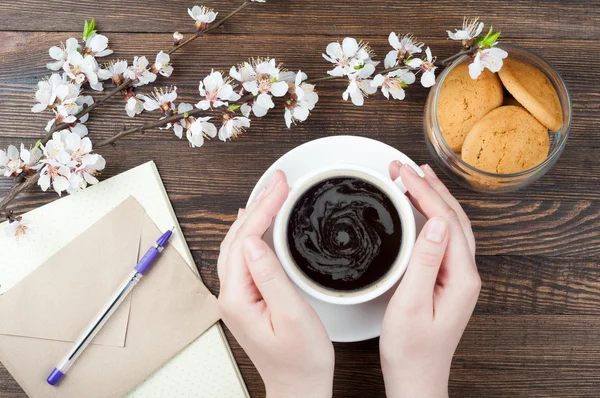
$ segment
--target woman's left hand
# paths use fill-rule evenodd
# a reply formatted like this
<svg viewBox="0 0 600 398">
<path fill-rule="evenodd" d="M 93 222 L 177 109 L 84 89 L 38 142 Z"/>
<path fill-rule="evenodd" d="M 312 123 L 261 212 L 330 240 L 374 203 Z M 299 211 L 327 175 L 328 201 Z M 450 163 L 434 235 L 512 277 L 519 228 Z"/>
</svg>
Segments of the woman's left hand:
<svg viewBox="0 0 600 398">
<path fill-rule="evenodd" d="M 288 187 L 284 173 L 277 170 L 270 184 L 246 210 L 242 210 L 222 243 L 218 264 L 218 271 L 221 284 L 218 302 L 223 320 L 255 365 L 264 381 L 268 397 L 331 397 L 334 367 L 334 351 L 323 325 L 315 312 L 298 293 L 285 273 L 277 257 L 262 238 L 287 197 Z"/>
</svg>

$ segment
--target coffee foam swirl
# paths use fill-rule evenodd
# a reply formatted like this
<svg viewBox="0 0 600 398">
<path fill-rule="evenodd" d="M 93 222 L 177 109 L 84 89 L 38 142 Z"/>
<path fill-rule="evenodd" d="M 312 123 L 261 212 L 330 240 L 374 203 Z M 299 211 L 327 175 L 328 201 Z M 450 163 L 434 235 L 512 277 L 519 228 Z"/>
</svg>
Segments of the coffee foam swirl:
<svg viewBox="0 0 600 398">
<path fill-rule="evenodd" d="M 369 284 L 380 278 L 386 273 L 398 252 L 400 239 L 400 222 L 398 214 L 390 200 L 385 194 L 368 182 L 354 178 L 336 178 L 319 183 L 312 187 L 298 200 L 292 213 L 288 234 L 288 241 L 294 259 L 306 271 L 327 277 L 334 281 L 347 283 L 355 282 L 350 285 L 357 289 L 357 281 L 361 284 Z M 387 258 L 388 264 L 381 264 L 379 272 L 371 267 L 374 262 L 382 260 L 382 253 L 388 257 L 392 253 L 391 263 Z M 365 281 L 360 280 L 369 274 Z M 343 286 L 336 289 L 346 290 Z"/>
</svg>

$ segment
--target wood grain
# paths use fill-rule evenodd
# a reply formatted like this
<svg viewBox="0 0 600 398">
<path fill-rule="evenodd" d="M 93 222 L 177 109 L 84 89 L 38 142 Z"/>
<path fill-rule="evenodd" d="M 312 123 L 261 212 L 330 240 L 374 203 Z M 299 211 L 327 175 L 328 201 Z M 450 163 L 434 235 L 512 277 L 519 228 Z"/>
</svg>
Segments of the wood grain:
<svg viewBox="0 0 600 398">
<path fill-rule="evenodd" d="M 197 82 L 213 68 L 223 70 L 252 56 L 269 56 L 318 78 L 330 68 L 320 55 L 328 43 L 351 35 L 369 42 L 381 61 L 389 49 L 387 38 L 390 31 L 411 32 L 430 46 L 440 59 L 455 52 L 457 44 L 446 39 L 444 30 L 459 26 L 464 15 L 480 15 L 487 25 L 502 30 L 504 40 L 533 50 L 551 62 L 564 79 L 570 91 L 573 108 L 573 122 L 567 147 L 556 165 L 541 180 L 519 192 L 502 195 L 476 194 L 459 187 L 442 176 L 471 219 L 478 246 L 477 261 L 483 284 L 478 305 L 455 356 L 450 379 L 450 397 L 597 397 L 600 386 L 600 157 L 600 97 L 597 83 L 600 78 L 600 1 L 520 0 L 505 2 L 482 0 L 424 2 L 373 1 L 269 0 L 264 4 L 256 4 L 224 25 L 224 29 L 200 39 L 173 55 L 174 75 L 158 84 L 177 86 L 180 100 L 197 103 Z M 167 131 L 151 131 L 129 138 L 101 151 L 109 163 L 101 178 L 113 176 L 150 159 L 155 160 L 206 286 L 217 295 L 219 287 L 216 269 L 219 243 L 259 177 L 277 158 L 298 145 L 321 137 L 343 134 L 367 136 L 395 146 L 419 163 L 432 162 L 423 138 L 423 107 L 428 91 L 417 84 L 411 87 L 404 101 L 388 101 L 379 95 L 368 99 L 362 108 L 341 100 L 344 81 L 318 84 L 320 102 L 307 122 L 286 130 L 280 109 L 254 122 L 250 131 L 229 144 L 214 140 L 194 150 Z M 83 20 L 95 17 L 100 30 L 108 35 L 115 58 L 130 59 L 136 54 L 150 57 L 170 47 L 174 29 L 190 34 L 194 26 L 186 11 L 193 1 L 81 1 L 55 0 L 51 4 L 37 0 L 0 3 L 0 148 L 36 140 L 49 114 L 31 114 L 35 82 L 47 74 L 48 48 L 80 32 Z M 335 397 L 384 397 L 377 339 L 353 344 L 336 344 Z M 125 116 L 123 99 L 116 97 L 92 115 L 88 124 L 93 141 L 106 138 L 125 126 L 156 119 L 151 113 L 132 120 Z M 264 386 L 254 366 L 228 330 L 226 334 L 252 397 L 264 397 Z M 21 398 L 26 395 L 0 364 L 0 398 Z M 56 194 L 31 191 L 15 208 L 22 213 L 56 199 Z M 203 1 L 225 15 L 242 1 Z M 0 178 L 0 196 L 8 191 L 11 182 Z"/>
</svg>

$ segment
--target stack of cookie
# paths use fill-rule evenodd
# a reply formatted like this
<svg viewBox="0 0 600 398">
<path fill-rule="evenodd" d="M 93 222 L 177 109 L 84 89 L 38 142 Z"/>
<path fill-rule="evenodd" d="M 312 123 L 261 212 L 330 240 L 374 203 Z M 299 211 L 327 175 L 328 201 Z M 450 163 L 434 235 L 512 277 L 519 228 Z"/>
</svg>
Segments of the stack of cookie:
<svg viewBox="0 0 600 398">
<path fill-rule="evenodd" d="M 544 73 L 533 65 L 514 58 L 505 58 L 503 67 L 498 74 L 486 70 L 475 80 L 469 76 L 467 63 L 457 65 L 447 75 L 439 92 L 437 103 L 438 124 L 447 143 L 465 162 L 482 171 L 499 174 L 509 174 L 521 172 L 532 168 L 544 161 L 548 155 L 550 143 L 548 130 L 557 132 L 563 125 L 561 105 L 556 91 Z"/>
</svg>

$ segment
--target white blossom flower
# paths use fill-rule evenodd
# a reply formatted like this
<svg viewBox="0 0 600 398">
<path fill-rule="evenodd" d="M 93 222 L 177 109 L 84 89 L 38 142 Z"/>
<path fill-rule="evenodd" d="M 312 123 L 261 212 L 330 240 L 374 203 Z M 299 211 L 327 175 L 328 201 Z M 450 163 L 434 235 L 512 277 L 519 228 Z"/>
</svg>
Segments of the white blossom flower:
<svg viewBox="0 0 600 398">
<path fill-rule="evenodd" d="M 46 191 L 52 186 L 55 191 L 60 195 L 70 187 L 69 179 L 71 175 L 70 168 L 53 159 L 49 159 L 44 162 L 46 163 L 42 170 L 40 177 L 38 180 L 38 184 L 44 192 Z"/>
<path fill-rule="evenodd" d="M 477 79 L 484 69 L 485 68 L 489 69 L 492 72 L 497 72 L 503 67 L 503 59 L 507 57 L 508 53 L 500 48 L 492 47 L 493 48 L 480 49 L 477 53 L 473 61 L 469 66 L 469 73 L 472 79 Z"/>
<path fill-rule="evenodd" d="M 406 69 L 398 69 L 383 75 L 379 74 L 374 77 L 372 84 L 375 87 L 381 87 L 381 90 L 384 96 L 389 99 L 390 93 L 393 99 L 401 100 L 405 98 L 405 93 L 404 88 L 409 85 L 415 82 L 415 74 Z"/>
<path fill-rule="evenodd" d="M 79 112 L 86 108 L 90 106 L 94 103 L 94 101 L 93 97 L 88 95 L 89 96 L 78 96 L 75 101 L 75 102 L 77 106 L 78 107 L 77 112 Z M 79 122 L 82 123 L 86 123 L 89 117 L 89 114 L 85 114 L 79 118 Z"/>
<path fill-rule="evenodd" d="M 377 87 L 373 87 L 372 80 L 368 79 L 375 71 L 375 66 L 372 64 L 367 64 L 357 72 L 359 73 L 353 75 L 354 77 L 350 79 L 349 85 L 342 96 L 345 101 L 350 97 L 354 105 L 361 106 L 364 104 L 364 96 L 375 93 L 377 91 Z"/>
<path fill-rule="evenodd" d="M 141 97 L 144 101 L 144 109 L 148 111 L 159 109 L 165 114 L 170 111 L 175 113 L 175 106 L 174 102 L 177 97 L 177 87 L 173 87 L 171 88 L 161 88 L 159 89 L 155 88 L 154 93 L 150 96 L 142 95 Z"/>
<path fill-rule="evenodd" d="M 173 66 L 169 64 L 170 60 L 170 55 L 161 51 L 157 54 L 155 63 L 152 65 L 151 70 L 152 73 L 159 73 L 163 76 L 170 77 L 173 71 Z"/>
<path fill-rule="evenodd" d="M 28 224 L 22 217 L 19 217 L 15 220 L 10 222 L 4 229 L 6 236 L 11 237 L 15 237 L 16 239 L 20 239 L 31 233 L 31 228 Z"/>
<path fill-rule="evenodd" d="M 174 133 L 180 140 L 183 136 L 183 132 L 189 130 L 192 124 L 196 119 L 191 116 L 187 116 L 177 121 L 172 125 Z M 193 105 L 186 103 L 179 103 L 177 110 L 177 114 L 184 114 L 194 109 Z M 169 128 L 172 126 L 168 125 L 166 126 Z"/>
<path fill-rule="evenodd" d="M 228 106 L 228 101 L 235 101 L 240 99 L 240 95 L 234 92 L 234 89 L 228 80 L 223 79 L 222 73 L 213 71 L 201 81 L 199 84 L 199 91 L 201 96 L 206 98 L 205 99 L 197 103 L 196 107 L 203 110 L 207 110 L 211 108 L 218 108 L 222 106 Z"/>
<path fill-rule="evenodd" d="M 186 132 L 186 137 L 189 142 L 191 147 L 199 147 L 203 145 L 205 137 L 209 137 L 214 138 L 217 134 L 217 128 L 213 123 L 207 122 L 212 118 L 208 117 L 203 117 L 197 119 L 192 123 L 190 127 Z"/>
<path fill-rule="evenodd" d="M 351 78 L 366 64 L 373 64 L 375 67 L 379 62 L 373 62 L 371 58 L 373 54 L 371 49 L 366 44 L 357 42 L 354 38 L 347 37 L 343 41 L 341 45 L 337 42 L 330 43 L 326 49 L 326 54 L 321 54 L 326 60 L 336 65 L 334 69 L 327 72 L 330 76 L 348 76 Z"/>
<path fill-rule="evenodd" d="M 85 56 L 76 51 L 70 52 L 66 61 L 63 65 L 63 69 L 71 80 L 80 85 L 87 81 L 90 85 L 91 88 L 97 91 L 102 91 L 103 87 L 101 82 L 99 82 L 97 74 L 98 69 L 98 65 L 95 59 L 92 55 L 86 54 Z"/>
<path fill-rule="evenodd" d="M 78 123 L 68 128 L 70 131 L 74 133 L 83 138 L 84 137 L 88 135 L 88 130 L 84 123 Z"/>
<path fill-rule="evenodd" d="M 79 85 L 74 83 L 64 83 L 57 90 L 56 104 L 53 110 L 55 117 L 54 122 L 59 124 L 62 123 L 73 123 L 77 120 L 74 115 L 78 113 L 88 101 L 87 96 L 84 98 L 79 97 L 80 92 L 81 90 Z M 87 117 L 81 119 L 87 120 Z"/>
<path fill-rule="evenodd" d="M 76 133 L 65 130 L 53 133 L 52 139 L 42 148 L 46 158 L 42 161 L 44 165 L 37 184 L 45 191 L 51 187 L 60 195 L 64 191 L 74 193 L 84 188 L 89 184 L 94 184 L 98 182 L 94 175 L 105 168 L 105 160 L 100 154 L 92 154 L 92 141 L 86 137 L 82 138 Z"/>
<path fill-rule="evenodd" d="M 148 70 L 149 62 L 145 56 L 137 57 L 135 55 L 132 65 L 126 69 L 124 73 L 124 77 L 130 79 L 134 82 L 133 86 L 137 87 L 151 83 L 156 80 L 157 75 Z"/>
<path fill-rule="evenodd" d="M 388 38 L 389 44 L 395 49 L 387 53 L 384 62 L 385 68 L 392 68 L 396 66 L 400 63 L 404 63 L 406 61 L 414 54 L 421 53 L 423 44 L 416 42 L 413 36 L 407 34 L 400 38 L 395 32 L 391 32 Z"/>
<path fill-rule="evenodd" d="M 262 117 L 271 109 L 275 106 L 271 96 L 282 97 L 288 92 L 288 83 L 280 79 L 281 67 L 276 65 L 276 59 L 269 59 L 261 60 L 259 59 L 254 61 L 253 70 L 253 74 L 245 65 L 244 69 L 240 69 L 239 76 L 237 71 L 234 71 L 234 76 L 240 80 L 248 77 L 252 80 L 245 80 L 242 86 L 245 90 L 253 94 L 256 98 L 251 103 L 252 110 L 257 117 Z M 248 104 L 243 110 L 247 110 L 250 105 Z"/>
<path fill-rule="evenodd" d="M 417 59 L 419 58 L 412 59 L 406 63 L 410 67 L 418 69 L 422 72 L 421 79 L 421 84 L 425 87 L 432 87 L 435 83 L 435 70 L 438 68 L 434 65 L 435 60 L 432 56 L 431 50 L 428 46 L 426 49 L 426 58 L 422 59 Z"/>
<path fill-rule="evenodd" d="M 49 49 L 49 53 L 50 57 L 57 61 L 46 64 L 47 68 L 54 71 L 58 71 L 62 68 L 68 57 L 68 54 L 74 51 L 78 51 L 80 48 L 79 44 L 76 38 L 69 38 L 65 43 L 60 45 L 62 47 L 54 46 Z"/>
<path fill-rule="evenodd" d="M 89 54 L 95 57 L 103 57 L 111 54 L 114 52 L 108 48 L 108 39 L 106 36 L 99 34 L 92 34 L 86 41 L 83 51 L 84 54 Z"/>
<path fill-rule="evenodd" d="M 38 87 L 35 94 L 35 98 L 39 103 L 32 107 L 32 112 L 37 113 L 44 111 L 44 110 L 52 108 L 56 100 L 58 92 L 65 89 L 64 88 L 60 88 L 66 84 L 66 80 L 60 74 L 54 73 L 46 80 L 39 81 L 37 85 Z"/>
<path fill-rule="evenodd" d="M 138 94 L 139 95 L 132 95 L 127 99 L 125 108 L 126 112 L 129 117 L 134 117 L 142 112 L 144 108 L 143 96 Z"/>
<path fill-rule="evenodd" d="M 100 80 L 106 80 L 111 79 L 116 86 L 120 85 L 123 81 L 123 75 L 127 69 L 127 60 L 119 60 L 121 61 L 112 62 L 107 65 L 105 69 L 99 69 L 97 74 Z"/>
<path fill-rule="evenodd" d="M 14 145 L 10 145 L 6 151 L 0 149 L 0 174 L 6 177 L 16 176 L 20 174 L 23 170 L 23 163 L 20 158 L 19 151 Z"/>
<path fill-rule="evenodd" d="M 204 31 L 208 26 L 211 23 L 215 20 L 218 13 L 214 12 L 214 10 L 210 8 L 202 6 L 195 5 L 192 9 L 188 9 L 188 15 L 196 21 L 195 26 L 198 31 Z"/>
<path fill-rule="evenodd" d="M 183 39 L 184 37 L 181 33 L 176 31 L 173 34 L 174 45 L 178 45 Z"/>
<path fill-rule="evenodd" d="M 227 139 L 236 138 L 243 133 L 246 129 L 250 127 L 250 119 L 241 116 L 233 117 L 227 113 L 224 113 L 222 119 L 223 124 L 219 130 L 218 135 L 222 141 L 226 141 Z"/>
<path fill-rule="evenodd" d="M 242 84 L 246 82 L 251 82 L 256 80 L 256 72 L 253 66 L 248 62 L 244 62 L 243 64 L 239 65 L 239 69 L 234 66 L 232 66 L 229 73 L 230 77 L 231 77 L 238 81 Z"/>
<path fill-rule="evenodd" d="M 484 22 L 479 22 L 479 18 L 475 18 L 470 20 L 465 17 L 463 20 L 463 24 L 462 29 L 456 29 L 456 32 L 447 31 L 449 38 L 453 40 L 460 40 L 465 44 L 469 42 L 479 36 L 482 31 L 484 26 Z"/>
<path fill-rule="evenodd" d="M 293 123 L 305 121 L 308 117 L 311 110 L 313 110 L 319 98 L 317 93 L 314 90 L 314 85 L 302 82 L 308 78 L 305 73 L 299 71 L 295 76 L 293 82 L 290 83 L 290 87 L 288 91 L 289 97 L 285 103 L 285 108 L 284 119 L 287 127 L 290 128 Z"/>
</svg>

